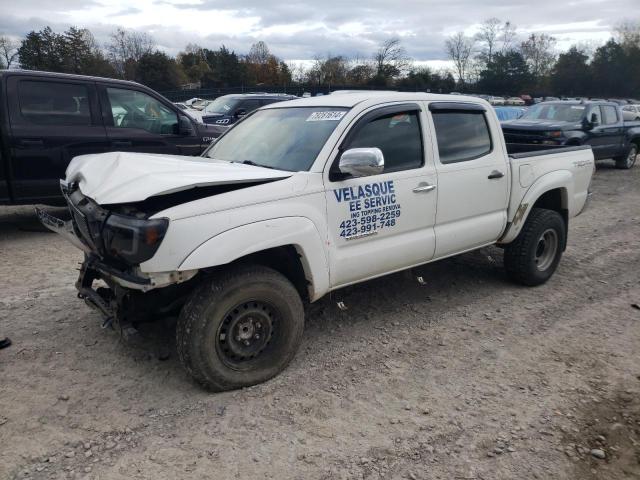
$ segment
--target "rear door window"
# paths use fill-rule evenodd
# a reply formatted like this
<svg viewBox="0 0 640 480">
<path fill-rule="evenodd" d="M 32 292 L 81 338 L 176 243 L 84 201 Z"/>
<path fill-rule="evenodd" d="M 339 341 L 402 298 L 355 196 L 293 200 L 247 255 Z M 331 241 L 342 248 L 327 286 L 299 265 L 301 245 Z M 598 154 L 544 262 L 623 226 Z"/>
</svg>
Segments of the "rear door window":
<svg viewBox="0 0 640 480">
<path fill-rule="evenodd" d="M 618 122 L 617 113 L 617 109 L 612 106 L 605 106 L 601 106 L 603 114 L 603 124 L 606 125 L 614 124 Z"/>
<path fill-rule="evenodd" d="M 432 113 L 435 129 L 440 160 L 442 164 L 454 163 L 472 160 L 488 154 L 493 150 L 489 128 L 483 111 L 434 111 Z"/>
<path fill-rule="evenodd" d="M 91 114 L 89 100 L 89 87 L 84 84 L 23 80 L 18 85 L 20 112 L 23 118 L 29 122 L 42 125 L 64 125 L 75 126 L 91 124 Z"/>
</svg>

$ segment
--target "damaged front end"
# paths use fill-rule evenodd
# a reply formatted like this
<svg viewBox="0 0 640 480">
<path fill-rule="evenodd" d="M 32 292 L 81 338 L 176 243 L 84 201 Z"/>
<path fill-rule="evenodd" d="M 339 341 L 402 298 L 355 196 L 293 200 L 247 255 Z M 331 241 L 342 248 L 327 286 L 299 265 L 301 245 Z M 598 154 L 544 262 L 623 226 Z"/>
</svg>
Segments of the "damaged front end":
<svg viewBox="0 0 640 480">
<path fill-rule="evenodd" d="M 64 237 L 86 254 L 76 286 L 80 298 L 104 316 L 103 326 L 119 326 L 123 331 L 136 323 L 153 320 L 160 317 L 172 315 L 178 312 L 192 286 L 188 285 L 197 274 L 198 270 L 151 273 L 141 272 L 139 265 L 153 257 L 163 239 L 170 221 L 165 218 L 150 218 L 144 211 L 124 206 L 105 207 L 99 205 L 81 192 L 77 185 L 61 182 L 62 190 L 68 204 L 71 219 L 66 221 L 52 216 L 41 209 L 36 209 L 39 218 L 46 227 Z"/>
</svg>

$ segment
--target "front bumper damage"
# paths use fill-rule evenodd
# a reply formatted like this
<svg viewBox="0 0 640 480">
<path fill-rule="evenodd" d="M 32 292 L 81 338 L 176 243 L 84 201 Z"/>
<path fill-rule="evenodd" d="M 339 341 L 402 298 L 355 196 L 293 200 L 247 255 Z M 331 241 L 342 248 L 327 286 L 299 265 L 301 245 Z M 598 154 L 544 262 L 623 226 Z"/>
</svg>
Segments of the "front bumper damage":
<svg viewBox="0 0 640 480">
<path fill-rule="evenodd" d="M 102 249 L 96 247 L 99 239 L 94 236 L 87 237 L 89 230 L 86 225 L 97 220 L 94 218 L 80 218 L 85 224 L 84 228 L 79 228 L 77 221 L 78 212 L 73 212 L 74 205 L 67 196 L 72 219 L 64 220 L 53 216 L 41 209 L 36 208 L 36 214 L 45 227 L 62 236 L 85 253 L 76 285 L 79 298 L 102 315 L 104 327 L 112 326 L 121 330 L 123 334 L 134 331 L 134 324 L 176 314 L 183 303 L 190 288 L 188 284 L 197 274 L 197 270 L 148 273 L 141 271 L 138 265 L 128 266 L 104 256 Z M 104 212 L 96 208 L 96 216 L 104 217 Z"/>
</svg>

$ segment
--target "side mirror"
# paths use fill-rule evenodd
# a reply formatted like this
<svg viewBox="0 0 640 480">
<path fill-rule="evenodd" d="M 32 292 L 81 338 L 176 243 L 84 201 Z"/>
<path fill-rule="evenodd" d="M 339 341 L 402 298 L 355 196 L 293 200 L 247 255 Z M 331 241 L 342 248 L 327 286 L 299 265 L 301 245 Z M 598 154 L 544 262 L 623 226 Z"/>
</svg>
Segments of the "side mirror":
<svg viewBox="0 0 640 480">
<path fill-rule="evenodd" d="M 188 117 L 184 115 L 180 115 L 178 125 L 178 135 L 188 136 L 193 134 L 193 126 L 191 121 Z"/>
<path fill-rule="evenodd" d="M 234 114 L 236 118 L 241 118 L 247 115 L 247 113 L 245 109 L 238 109 Z"/>
<path fill-rule="evenodd" d="M 379 174 L 384 171 L 384 157 L 382 151 L 378 148 L 354 148 L 345 151 L 340 158 L 338 168 L 341 173 L 355 177 L 361 177 Z"/>
</svg>

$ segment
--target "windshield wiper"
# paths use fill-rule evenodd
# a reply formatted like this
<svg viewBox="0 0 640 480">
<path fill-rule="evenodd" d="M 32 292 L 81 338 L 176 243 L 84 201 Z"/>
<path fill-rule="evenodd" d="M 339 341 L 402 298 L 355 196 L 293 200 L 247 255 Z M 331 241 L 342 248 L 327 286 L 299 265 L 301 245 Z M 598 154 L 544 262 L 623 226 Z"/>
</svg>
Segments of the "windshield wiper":
<svg viewBox="0 0 640 480">
<path fill-rule="evenodd" d="M 239 163 L 247 165 L 256 166 L 264 168 L 272 169 L 276 169 L 275 167 L 259 164 L 251 160 L 242 160 L 244 161 L 232 162 L 233 163 Z"/>
</svg>

